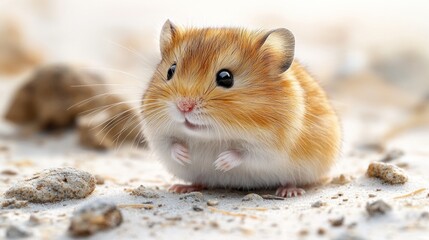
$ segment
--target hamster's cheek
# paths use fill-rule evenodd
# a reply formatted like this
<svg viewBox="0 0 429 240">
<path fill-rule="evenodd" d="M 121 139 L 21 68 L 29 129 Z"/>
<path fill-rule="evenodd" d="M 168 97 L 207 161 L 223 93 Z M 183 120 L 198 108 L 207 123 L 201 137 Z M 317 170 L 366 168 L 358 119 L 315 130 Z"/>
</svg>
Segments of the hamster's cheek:
<svg viewBox="0 0 429 240">
<path fill-rule="evenodd" d="M 168 116 L 167 117 L 171 119 L 173 122 L 180 123 L 184 122 L 185 120 L 184 116 L 178 110 L 176 106 L 173 102 L 171 102 L 167 104 L 167 112 Z"/>
</svg>

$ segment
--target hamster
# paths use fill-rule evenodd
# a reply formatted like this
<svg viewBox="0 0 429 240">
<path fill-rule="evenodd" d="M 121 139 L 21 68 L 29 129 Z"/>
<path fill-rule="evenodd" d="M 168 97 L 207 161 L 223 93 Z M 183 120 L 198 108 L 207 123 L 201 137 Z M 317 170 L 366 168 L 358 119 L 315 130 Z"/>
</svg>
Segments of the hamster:
<svg viewBox="0 0 429 240">
<path fill-rule="evenodd" d="M 181 28 L 167 20 L 163 26 L 160 38 L 160 47 L 162 58 L 142 98 L 142 111 L 145 135 L 152 149 L 169 172 L 191 184 L 187 185 L 173 185 L 169 190 L 173 192 L 183 193 L 210 188 L 237 188 L 242 189 L 277 188 L 276 195 L 283 197 L 292 197 L 304 194 L 305 190 L 300 187 L 318 182 L 328 174 L 331 167 L 335 162 L 340 148 L 341 135 L 338 117 L 329 102 L 325 93 L 318 84 L 294 58 L 295 39 L 289 30 L 282 28 L 266 31 L 253 31 L 237 28 Z"/>
</svg>

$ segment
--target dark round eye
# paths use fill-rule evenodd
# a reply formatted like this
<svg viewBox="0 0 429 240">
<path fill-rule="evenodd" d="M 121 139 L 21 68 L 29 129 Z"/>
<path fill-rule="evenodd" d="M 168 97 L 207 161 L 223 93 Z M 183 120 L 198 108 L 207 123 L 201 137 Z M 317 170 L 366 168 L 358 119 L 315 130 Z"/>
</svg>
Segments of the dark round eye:
<svg viewBox="0 0 429 240">
<path fill-rule="evenodd" d="M 167 73 L 167 80 L 170 80 L 173 76 L 175 72 L 176 66 L 175 62 L 168 70 Z"/>
<path fill-rule="evenodd" d="M 224 68 L 217 73 L 216 80 L 217 85 L 226 88 L 230 88 L 232 87 L 234 82 L 232 73 Z"/>
</svg>

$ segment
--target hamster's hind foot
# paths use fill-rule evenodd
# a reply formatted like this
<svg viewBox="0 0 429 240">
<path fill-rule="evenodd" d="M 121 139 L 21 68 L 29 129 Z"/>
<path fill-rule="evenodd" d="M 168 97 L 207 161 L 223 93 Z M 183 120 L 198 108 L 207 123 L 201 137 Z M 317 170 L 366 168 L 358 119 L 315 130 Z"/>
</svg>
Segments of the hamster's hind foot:
<svg viewBox="0 0 429 240">
<path fill-rule="evenodd" d="M 181 184 L 174 184 L 167 190 L 174 193 L 187 193 L 204 190 L 206 187 L 202 186 L 204 185 L 193 184 L 189 185 Z"/>
<path fill-rule="evenodd" d="M 294 185 L 287 184 L 287 185 L 279 187 L 276 192 L 276 195 L 282 197 L 288 198 L 300 196 L 304 194 L 305 194 L 305 190 L 301 188 L 298 188 Z"/>
<path fill-rule="evenodd" d="M 173 160 L 174 160 L 178 163 L 183 166 L 186 164 L 191 164 L 190 156 L 189 155 L 189 151 L 187 147 L 182 144 L 178 143 L 173 143 L 171 149 L 171 156 Z"/>
</svg>

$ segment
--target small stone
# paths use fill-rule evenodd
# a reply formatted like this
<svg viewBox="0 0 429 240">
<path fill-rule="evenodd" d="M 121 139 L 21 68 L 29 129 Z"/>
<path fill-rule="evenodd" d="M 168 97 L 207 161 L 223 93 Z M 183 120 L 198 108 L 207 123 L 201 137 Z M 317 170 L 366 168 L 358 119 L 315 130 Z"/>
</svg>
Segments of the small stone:
<svg viewBox="0 0 429 240">
<path fill-rule="evenodd" d="M 330 219 L 329 221 L 331 225 L 331 226 L 336 227 L 342 226 L 344 222 L 344 218 L 345 220 L 344 216 L 341 217 L 333 219 Z"/>
<path fill-rule="evenodd" d="M 59 168 L 45 170 L 39 173 L 34 174 L 33 176 L 20 182 L 19 182 L 6 191 L 5 196 L 7 198 L 15 198 L 19 200 L 26 200 L 32 202 L 38 203 L 55 202 L 70 199 L 79 199 L 88 196 L 95 188 L 95 177 L 87 172 L 69 167 Z"/>
<path fill-rule="evenodd" d="M 193 210 L 197 212 L 201 212 L 204 211 L 204 208 L 198 205 L 194 205 L 192 208 Z"/>
<path fill-rule="evenodd" d="M 200 192 L 193 192 L 186 194 L 179 198 L 182 200 L 182 199 L 185 200 L 192 200 L 194 202 L 204 202 L 204 195 Z"/>
<path fill-rule="evenodd" d="M 130 195 L 137 196 L 141 196 L 147 198 L 159 198 L 159 194 L 154 190 L 149 188 L 147 188 L 142 185 L 140 185 L 140 186 L 134 189 L 129 190 L 130 194 Z"/>
<path fill-rule="evenodd" d="M 217 206 L 219 203 L 219 201 L 215 200 L 208 200 L 207 203 L 208 206 Z"/>
<path fill-rule="evenodd" d="M 104 176 L 103 178 L 102 176 L 97 174 L 98 175 L 95 175 L 96 184 L 99 185 L 103 185 L 105 182 Z"/>
<path fill-rule="evenodd" d="M 325 206 L 328 204 L 326 202 L 318 201 L 314 202 L 312 205 L 311 203 L 311 207 L 316 208 L 320 208 L 321 206 Z"/>
<path fill-rule="evenodd" d="M 335 177 L 331 180 L 332 185 L 333 184 L 344 185 L 351 182 L 352 181 L 352 177 L 344 175 L 344 174 L 339 175 L 341 176 Z"/>
<path fill-rule="evenodd" d="M 242 201 L 262 201 L 263 199 L 260 195 L 253 193 L 252 193 L 245 195 L 242 199 Z"/>
<path fill-rule="evenodd" d="M 298 233 L 300 236 L 307 236 L 309 233 L 309 231 L 305 229 L 300 230 Z"/>
<path fill-rule="evenodd" d="M 29 231 L 19 226 L 14 225 L 10 225 L 6 230 L 6 238 L 13 239 L 26 238 L 32 236 L 32 233 Z"/>
<path fill-rule="evenodd" d="M 325 235 L 326 231 L 324 228 L 320 228 L 317 230 L 317 234 L 320 235 Z"/>
<path fill-rule="evenodd" d="M 28 201 L 22 200 L 17 200 L 14 198 L 10 199 L 6 199 L 1 202 L 1 207 L 4 208 L 9 209 L 22 208 L 28 206 Z"/>
<path fill-rule="evenodd" d="M 377 196 L 374 194 L 368 194 L 368 195 L 369 198 L 373 198 Z"/>
<path fill-rule="evenodd" d="M 122 223 L 123 219 L 121 212 L 114 203 L 106 202 L 101 200 L 97 200 L 82 206 L 76 211 L 71 219 L 71 222 L 68 230 L 70 235 L 77 237 L 88 236 L 93 234 L 97 232 L 117 227 Z"/>
<path fill-rule="evenodd" d="M 8 169 L 4 170 L 0 172 L 2 175 L 14 176 L 18 174 L 16 171 Z"/>
<path fill-rule="evenodd" d="M 383 215 L 392 210 L 391 206 L 386 203 L 382 200 L 377 200 L 377 201 L 370 203 L 368 202 L 366 206 L 366 210 L 370 216 L 381 215 Z"/>
<path fill-rule="evenodd" d="M 381 179 L 383 182 L 391 184 L 403 184 L 408 181 L 408 178 L 404 171 L 400 168 L 394 165 L 385 163 L 378 162 L 374 162 L 369 165 L 367 172 L 368 177 L 373 177 Z"/>
</svg>

